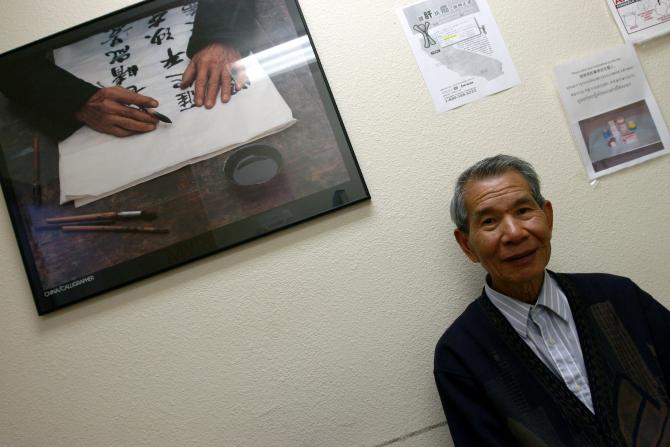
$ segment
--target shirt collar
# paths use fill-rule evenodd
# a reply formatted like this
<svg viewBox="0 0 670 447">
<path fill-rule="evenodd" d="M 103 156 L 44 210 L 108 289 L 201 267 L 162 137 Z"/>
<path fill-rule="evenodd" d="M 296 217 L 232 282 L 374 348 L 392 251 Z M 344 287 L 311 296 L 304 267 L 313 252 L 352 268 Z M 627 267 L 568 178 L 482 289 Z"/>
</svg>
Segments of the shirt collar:
<svg viewBox="0 0 670 447">
<path fill-rule="evenodd" d="M 569 321 L 569 306 L 567 299 L 555 280 L 545 271 L 543 284 L 539 294 L 535 305 L 531 305 L 515 299 L 496 291 L 489 286 L 488 281 L 488 276 L 484 287 L 486 295 L 493 304 L 500 310 L 516 331 L 521 334 L 525 335 L 527 331 L 527 325 L 530 310 L 534 307 L 541 306 L 551 311 L 567 322 Z"/>
</svg>

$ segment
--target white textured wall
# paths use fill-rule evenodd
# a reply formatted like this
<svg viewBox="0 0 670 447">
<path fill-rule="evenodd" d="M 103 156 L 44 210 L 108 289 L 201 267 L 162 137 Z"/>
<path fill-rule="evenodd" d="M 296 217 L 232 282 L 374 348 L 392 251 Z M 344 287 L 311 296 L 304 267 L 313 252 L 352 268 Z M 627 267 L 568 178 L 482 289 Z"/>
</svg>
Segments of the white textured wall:
<svg viewBox="0 0 670 447">
<path fill-rule="evenodd" d="M 503 150 L 532 161 L 543 177 L 546 195 L 553 200 L 556 216 L 552 268 L 565 271 L 605 271 L 627 275 L 670 306 L 670 278 L 668 274 L 670 157 L 664 157 L 589 184 L 578 159 L 552 80 L 552 66 L 623 42 L 603 0 L 567 0 L 561 1 L 489 0 L 524 85 L 448 113 L 436 115 L 395 14 L 395 8 L 408 3 L 400 0 L 301 0 L 304 13 L 373 198 L 372 202 L 348 209 L 135 284 L 44 317 L 37 317 L 6 209 L 0 206 L 0 437 L 1 446 L 360 446 L 425 447 L 451 445 L 446 426 L 411 435 L 444 420 L 432 379 L 432 347 L 443 330 L 478 292 L 483 276 L 478 267 L 468 264 L 452 239 L 447 207 L 455 176 L 465 165 Z M 0 52 L 130 4 L 133 0 L 0 0 Z M 670 36 L 639 48 L 638 54 L 664 115 L 670 119 Z"/>
</svg>

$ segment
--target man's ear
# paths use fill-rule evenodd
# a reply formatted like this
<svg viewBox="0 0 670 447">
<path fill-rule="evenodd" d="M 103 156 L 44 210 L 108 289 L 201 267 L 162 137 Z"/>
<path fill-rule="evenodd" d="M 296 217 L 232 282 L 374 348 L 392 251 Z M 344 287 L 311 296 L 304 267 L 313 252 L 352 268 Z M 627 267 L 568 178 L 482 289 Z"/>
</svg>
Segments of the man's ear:
<svg viewBox="0 0 670 447">
<path fill-rule="evenodd" d="M 550 201 L 546 200 L 542 208 L 545 214 L 550 231 L 551 230 L 553 230 L 553 207 Z"/>
<path fill-rule="evenodd" d="M 463 232 L 458 228 L 454 230 L 454 234 L 455 238 L 464 254 L 473 262 L 478 263 L 479 259 L 475 253 L 471 249 L 469 246 L 469 234 Z"/>
</svg>

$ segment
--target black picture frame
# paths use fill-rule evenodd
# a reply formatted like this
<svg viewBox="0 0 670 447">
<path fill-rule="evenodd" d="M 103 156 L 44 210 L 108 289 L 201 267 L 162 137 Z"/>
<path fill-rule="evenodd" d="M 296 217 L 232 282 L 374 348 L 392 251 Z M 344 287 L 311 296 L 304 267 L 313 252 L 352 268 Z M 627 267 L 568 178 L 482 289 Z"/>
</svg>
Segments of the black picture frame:
<svg viewBox="0 0 670 447">
<path fill-rule="evenodd" d="M 54 121 L 35 115 L 35 108 L 16 101 L 10 87 L 0 92 L 0 182 L 38 313 L 42 315 L 66 306 L 353 204 L 371 199 L 317 55 L 297 0 L 239 0 L 254 3 L 254 28 L 246 31 L 255 54 L 300 39 L 308 41 L 313 58 L 268 74 L 298 121 L 287 129 L 213 157 L 187 166 L 77 208 L 71 202 L 59 204 L 58 140 L 47 126 Z M 191 6 L 197 3 L 171 0 L 147 0 L 23 46 L 0 55 L 0 70 L 12 70 L 27 60 L 53 63 L 53 50 L 172 8 Z M 47 224 L 47 218 L 138 210 L 151 210 L 152 221 L 118 219 L 110 224 L 123 227 L 114 231 L 65 231 L 62 224 Z M 234 171 L 244 163 L 263 162 L 272 168 L 267 176 L 248 182 L 235 177 Z M 132 232 L 130 226 L 161 228 L 165 233 Z M 219 0 L 220 7 L 230 7 L 230 1 Z M 46 103 L 42 109 L 55 109 L 58 105 Z M 100 226 L 96 220 L 85 225 Z"/>
</svg>

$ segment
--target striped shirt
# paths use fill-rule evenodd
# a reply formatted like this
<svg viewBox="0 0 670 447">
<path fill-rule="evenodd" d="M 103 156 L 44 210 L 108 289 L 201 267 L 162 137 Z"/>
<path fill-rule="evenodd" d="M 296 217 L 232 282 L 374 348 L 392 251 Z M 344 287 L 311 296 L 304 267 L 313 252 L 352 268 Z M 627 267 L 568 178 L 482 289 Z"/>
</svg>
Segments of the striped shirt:
<svg viewBox="0 0 670 447">
<path fill-rule="evenodd" d="M 485 292 L 489 299 L 503 315 L 522 339 L 549 369 L 558 377 L 562 379 L 565 384 L 581 402 L 594 413 L 591 395 L 582 353 L 573 317 L 566 297 L 554 279 L 545 270 L 545 275 L 543 285 L 535 305 L 531 305 L 504 295 L 492 289 L 489 285 L 485 283 Z"/>
</svg>

